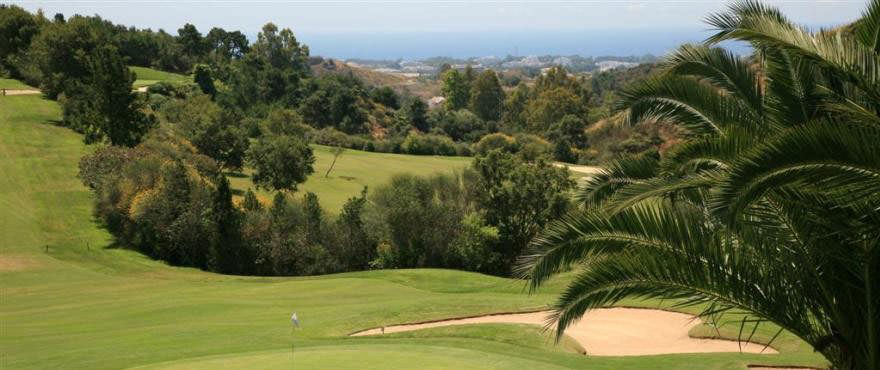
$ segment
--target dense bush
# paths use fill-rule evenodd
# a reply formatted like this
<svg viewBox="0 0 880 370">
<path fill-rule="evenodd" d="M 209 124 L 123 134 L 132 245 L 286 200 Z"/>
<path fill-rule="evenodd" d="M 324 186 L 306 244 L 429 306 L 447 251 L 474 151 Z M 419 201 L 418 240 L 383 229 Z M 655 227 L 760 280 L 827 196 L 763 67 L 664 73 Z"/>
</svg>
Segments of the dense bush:
<svg viewBox="0 0 880 370">
<path fill-rule="evenodd" d="M 442 135 L 410 133 L 400 146 L 403 153 L 420 155 L 442 155 L 449 156 L 457 154 L 456 145 L 450 138 Z"/>
<path fill-rule="evenodd" d="M 345 204 L 342 214 L 334 221 L 323 212 L 314 194 L 306 194 L 301 201 L 290 201 L 286 195 L 278 193 L 271 205 L 264 206 L 250 190 L 239 208 L 233 205 L 231 188 L 214 161 L 196 152 L 188 142 L 160 132 L 135 148 L 108 146 L 100 148 L 81 160 L 79 177 L 96 193 L 95 214 L 123 245 L 130 246 L 150 256 L 175 265 L 191 266 L 224 273 L 274 275 L 307 275 L 366 268 L 375 255 L 376 244 L 366 230 L 363 215 L 366 202 L 365 194 L 351 199 Z"/>
</svg>

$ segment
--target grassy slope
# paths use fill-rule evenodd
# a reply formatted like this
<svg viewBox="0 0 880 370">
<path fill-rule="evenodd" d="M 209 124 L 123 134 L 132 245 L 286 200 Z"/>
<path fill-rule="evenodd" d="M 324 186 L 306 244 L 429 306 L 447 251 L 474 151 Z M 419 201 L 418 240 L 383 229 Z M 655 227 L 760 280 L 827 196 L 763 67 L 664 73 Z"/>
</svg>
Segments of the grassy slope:
<svg viewBox="0 0 880 370">
<path fill-rule="evenodd" d="M 45 123 L 59 117 L 58 105 L 35 96 L 0 97 L 0 249 L 0 368 L 115 368 L 141 366 L 176 368 L 215 368 L 220 364 L 235 368 L 269 368 L 290 366 L 291 337 L 296 345 L 295 361 L 302 368 L 413 368 L 518 368 L 552 369 L 567 368 L 743 369 L 746 363 L 791 363 L 794 359 L 817 361 L 796 344 L 792 353 L 769 356 L 738 354 L 675 355 L 620 358 L 586 357 L 547 348 L 542 338 L 499 326 L 448 328 L 376 338 L 348 338 L 345 334 L 359 329 L 394 323 L 488 312 L 528 309 L 550 302 L 559 282 L 542 295 L 523 295 L 521 283 L 477 274 L 440 270 L 371 271 L 310 278 L 270 278 L 225 276 L 163 265 L 128 250 L 113 248 L 112 238 L 90 219 L 90 194 L 75 177 L 77 158 L 88 151 L 75 133 Z M 304 326 L 292 338 L 287 316 L 291 310 L 297 310 Z"/>
<path fill-rule="evenodd" d="M 410 173 L 418 175 L 426 175 L 439 172 L 451 172 L 462 169 L 469 165 L 471 158 L 463 157 L 421 156 L 366 152 L 355 150 L 346 150 L 338 159 L 330 175 L 326 179 L 324 176 L 333 159 L 329 147 L 314 145 L 313 147 L 316 158 L 314 166 L 315 172 L 300 186 L 294 196 L 298 197 L 307 192 L 314 192 L 326 210 L 337 213 L 348 198 L 359 195 L 364 186 L 373 189 L 388 182 L 395 173 Z M 250 188 L 256 190 L 247 176 L 229 177 L 231 184 L 238 194 Z M 271 202 L 273 192 L 257 191 L 258 195 L 266 202 Z"/>
<path fill-rule="evenodd" d="M 27 90 L 36 89 L 35 87 L 29 86 L 25 84 L 20 81 L 13 79 L 0 78 L 0 89 L 6 89 Z"/>
<path fill-rule="evenodd" d="M 191 82 L 191 78 L 188 76 L 167 72 L 157 70 L 145 67 L 131 66 L 128 68 L 137 74 L 137 78 L 133 85 L 134 89 L 135 88 L 151 85 L 161 81 L 175 83 Z"/>
</svg>

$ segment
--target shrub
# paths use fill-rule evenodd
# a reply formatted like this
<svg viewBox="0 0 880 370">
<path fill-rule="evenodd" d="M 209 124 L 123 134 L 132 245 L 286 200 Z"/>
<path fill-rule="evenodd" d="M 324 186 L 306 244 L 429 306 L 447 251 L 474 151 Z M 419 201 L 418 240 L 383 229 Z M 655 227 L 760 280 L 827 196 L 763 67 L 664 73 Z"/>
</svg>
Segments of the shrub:
<svg viewBox="0 0 880 370">
<path fill-rule="evenodd" d="M 454 142 L 449 138 L 445 136 L 430 134 L 424 134 L 410 133 L 399 147 L 403 153 L 421 155 L 443 155 L 448 156 L 456 154 L 456 147 Z"/>
<path fill-rule="evenodd" d="M 479 155 L 486 155 L 489 151 L 497 149 L 504 151 L 513 151 L 514 141 L 513 137 L 500 133 L 494 133 L 483 136 L 473 147 L 473 152 Z"/>
</svg>

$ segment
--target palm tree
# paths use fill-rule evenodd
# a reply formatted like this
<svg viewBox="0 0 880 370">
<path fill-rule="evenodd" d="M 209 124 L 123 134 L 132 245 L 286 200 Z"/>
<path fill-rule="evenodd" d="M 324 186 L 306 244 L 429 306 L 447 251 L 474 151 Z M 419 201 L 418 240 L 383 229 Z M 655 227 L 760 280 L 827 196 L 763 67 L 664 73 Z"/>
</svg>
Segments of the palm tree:
<svg viewBox="0 0 880 370">
<path fill-rule="evenodd" d="M 531 244 L 532 251 L 523 257 L 520 269 L 534 290 L 556 273 L 574 268 L 579 272 L 553 306 L 557 336 L 590 309 L 610 305 L 626 297 L 663 298 L 701 307 L 703 317 L 734 309 L 747 311 L 803 339 L 839 369 L 880 369 L 880 108 L 880 0 L 872 0 L 862 18 L 847 27 L 813 32 L 791 23 L 778 10 L 749 0 L 732 4 L 727 12 L 710 16 L 708 21 L 718 32 L 702 45 L 685 45 L 667 59 L 663 73 L 626 91 L 619 106 L 627 122 L 663 121 L 679 126 L 686 139 L 661 157 L 651 156 L 627 157 L 608 164 L 579 191 L 579 209 L 549 227 Z M 755 50 L 749 58 L 741 58 L 715 45 L 726 40 L 747 41 Z"/>
</svg>

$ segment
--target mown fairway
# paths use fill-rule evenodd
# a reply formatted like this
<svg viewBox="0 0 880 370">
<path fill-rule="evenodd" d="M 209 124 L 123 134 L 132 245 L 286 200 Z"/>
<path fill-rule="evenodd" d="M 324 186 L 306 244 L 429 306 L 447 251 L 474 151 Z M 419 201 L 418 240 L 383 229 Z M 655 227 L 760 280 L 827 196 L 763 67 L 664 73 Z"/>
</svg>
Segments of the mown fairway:
<svg viewBox="0 0 880 370">
<path fill-rule="evenodd" d="M 0 222 L 0 368 L 122 368 L 143 366 L 150 368 L 290 368 L 291 344 L 295 344 L 295 368 L 409 369 L 414 368 L 500 369 L 504 368 L 687 369 L 745 369 L 745 364 L 822 364 L 821 360 L 789 336 L 779 343 L 781 355 L 704 354 L 617 358 L 587 357 L 565 351 L 567 346 L 551 347 L 539 331 L 514 325 L 444 328 L 378 337 L 350 338 L 346 335 L 356 330 L 388 324 L 501 311 L 533 309 L 552 300 L 560 284 L 554 283 L 540 295 L 524 295 L 521 282 L 470 273 L 440 270 L 373 271 L 308 278 L 271 278 L 226 276 L 167 266 L 116 246 L 110 235 L 96 224 L 91 217 L 91 194 L 75 177 L 78 158 L 89 150 L 75 133 L 49 123 L 60 118 L 59 106 L 38 96 L 0 96 Z M 365 180 L 378 171 L 355 159 L 375 155 L 350 151 L 342 155 L 331 177 L 352 176 L 372 184 L 385 180 Z M 419 169 L 407 167 L 419 160 L 408 157 L 384 172 Z M 289 314 L 297 310 L 303 327 L 291 334 Z M 323 176 L 322 157 L 320 148 L 316 176 Z M 738 322 L 726 327 L 723 333 L 735 335 Z M 325 205 L 332 208 L 331 196 L 319 195 Z M 760 331 L 757 338 L 766 340 L 773 330 Z M 446 159 L 464 165 L 466 160 Z"/>
<path fill-rule="evenodd" d="M 24 90 L 29 89 L 34 89 L 34 87 L 29 86 L 17 80 L 13 79 L 0 78 L 0 89 L 17 89 L 15 90 L 22 89 Z"/>
<path fill-rule="evenodd" d="M 189 82 L 193 80 L 188 76 L 167 72 L 166 72 L 144 67 L 132 66 L 128 68 L 138 76 L 132 87 L 136 88 L 151 85 L 161 81 L 162 82 L 176 83 Z"/>
<path fill-rule="evenodd" d="M 418 175 L 427 175 L 435 173 L 460 171 L 470 164 L 471 158 L 463 157 L 421 156 L 367 152 L 355 150 L 347 150 L 340 155 L 329 176 L 324 177 L 333 160 L 330 146 L 312 145 L 315 156 L 314 172 L 305 183 L 299 185 L 294 197 L 299 197 L 307 191 L 317 194 L 323 207 L 330 212 L 338 212 L 347 199 L 360 194 L 364 186 L 373 189 L 388 182 L 394 174 L 407 173 Z M 247 176 L 237 175 L 229 177 L 232 187 L 242 192 L 251 187 L 265 202 L 270 203 L 274 192 L 258 191 Z M 246 169 L 244 174 L 251 174 Z"/>
</svg>

